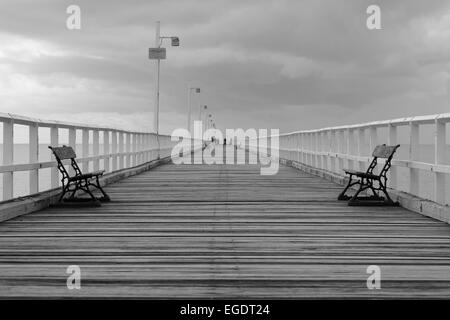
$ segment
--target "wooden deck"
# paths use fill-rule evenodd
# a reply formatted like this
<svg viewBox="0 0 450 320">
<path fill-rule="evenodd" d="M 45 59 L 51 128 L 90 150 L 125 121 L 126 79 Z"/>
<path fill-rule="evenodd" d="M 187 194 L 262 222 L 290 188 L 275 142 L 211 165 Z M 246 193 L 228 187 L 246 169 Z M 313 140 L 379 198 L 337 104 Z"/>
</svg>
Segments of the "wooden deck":
<svg viewBox="0 0 450 320">
<path fill-rule="evenodd" d="M 371 208 L 349 207 L 344 203 L 335 201 L 339 186 L 288 167 L 282 167 L 276 176 L 260 176 L 258 165 L 182 165 L 166 165 L 106 187 L 114 201 L 99 208 L 63 209 L 53 208 L 25 216 L 0 224 L 0 297 L 124 297 L 167 298 L 232 298 L 427 297 L 450 298 L 450 226 L 399 208 Z M 382 290 L 368 290 L 366 286 L 366 267 L 373 263 L 382 268 Z M 68 290 L 66 286 L 66 267 L 73 264 L 81 266 L 82 290 Z"/>
</svg>

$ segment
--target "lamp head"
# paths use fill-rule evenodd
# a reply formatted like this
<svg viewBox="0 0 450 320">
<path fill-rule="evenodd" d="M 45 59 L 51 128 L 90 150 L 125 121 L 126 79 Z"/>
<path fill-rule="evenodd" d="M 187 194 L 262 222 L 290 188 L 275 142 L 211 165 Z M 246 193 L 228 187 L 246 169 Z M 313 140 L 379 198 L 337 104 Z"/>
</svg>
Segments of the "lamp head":
<svg viewBox="0 0 450 320">
<path fill-rule="evenodd" d="M 177 37 L 171 37 L 171 45 L 175 47 L 178 47 L 180 44 L 179 38 Z"/>
</svg>

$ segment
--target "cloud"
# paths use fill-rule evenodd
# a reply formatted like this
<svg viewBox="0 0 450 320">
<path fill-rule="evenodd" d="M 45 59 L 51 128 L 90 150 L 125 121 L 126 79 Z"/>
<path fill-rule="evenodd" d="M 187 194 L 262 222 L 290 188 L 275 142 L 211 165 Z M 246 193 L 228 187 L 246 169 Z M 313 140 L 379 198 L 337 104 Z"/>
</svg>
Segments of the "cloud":
<svg viewBox="0 0 450 320">
<path fill-rule="evenodd" d="M 201 98 L 195 103 L 208 104 L 220 127 L 249 126 L 276 127 L 286 131 L 329 125 L 341 114 L 352 114 L 353 120 L 359 122 L 391 117 L 440 112 L 449 106 L 446 86 L 449 78 L 450 36 L 450 4 L 444 0 L 378 1 L 382 11 L 382 30 L 370 31 L 366 28 L 366 8 L 373 2 L 366 0 L 337 1 L 329 0 L 252 0 L 118 1 L 78 1 L 82 14 L 82 30 L 70 31 L 65 28 L 66 8 L 72 1 L 45 0 L 38 3 L 30 0 L 2 1 L 0 16 L 0 84 L 1 111 L 27 114 L 36 113 L 53 116 L 77 112 L 79 119 L 96 119 L 115 124 L 113 117 L 124 115 L 123 124 L 147 129 L 152 117 L 155 73 L 154 64 L 147 57 L 148 47 L 154 46 L 154 21 L 162 20 L 162 34 L 180 36 L 181 46 L 173 49 L 167 42 L 167 60 L 161 62 L 161 114 L 166 132 L 176 127 L 185 126 L 187 86 L 191 81 L 202 87 Z"/>
</svg>

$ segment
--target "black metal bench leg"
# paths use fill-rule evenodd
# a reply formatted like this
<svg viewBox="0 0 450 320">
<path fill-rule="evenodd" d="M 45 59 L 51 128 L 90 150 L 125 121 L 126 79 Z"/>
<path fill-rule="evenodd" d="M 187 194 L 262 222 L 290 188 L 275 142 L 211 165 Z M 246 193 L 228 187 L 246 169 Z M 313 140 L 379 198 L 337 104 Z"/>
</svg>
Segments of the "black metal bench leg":
<svg viewBox="0 0 450 320">
<path fill-rule="evenodd" d="M 95 205 L 100 206 L 101 206 L 100 202 L 99 201 L 94 195 L 89 188 L 89 182 L 87 178 L 85 181 L 85 189 L 84 191 L 91 197 L 95 204 Z"/>
<path fill-rule="evenodd" d="M 109 202 L 110 200 L 110 199 L 109 195 L 105 192 L 101 186 L 99 181 L 99 177 L 97 175 L 96 180 L 96 184 L 94 186 L 102 193 L 103 197 L 99 199 L 100 201 L 105 202 Z"/>
<path fill-rule="evenodd" d="M 358 201 L 358 195 L 363 191 L 368 188 L 365 184 L 364 186 L 364 181 L 362 178 L 360 182 L 360 186 L 359 188 L 356 192 L 350 199 L 348 202 L 349 205 L 351 205 Z"/>
<path fill-rule="evenodd" d="M 65 185 L 67 186 L 63 186 L 62 194 L 61 195 L 58 201 L 58 202 L 62 202 L 64 197 L 66 194 L 69 188 L 69 186 L 70 184 Z"/>
<path fill-rule="evenodd" d="M 346 186 L 343 191 L 339 194 L 338 199 L 339 201 L 343 201 L 348 200 L 352 197 L 346 195 L 347 190 L 353 185 L 357 183 L 352 183 L 352 175 L 350 175 L 348 184 Z"/>
<path fill-rule="evenodd" d="M 80 181 L 76 181 L 78 182 L 74 182 L 74 188 L 71 195 L 67 199 L 71 201 L 74 201 L 76 198 L 77 192 L 80 190 L 85 191 L 82 188 L 82 182 Z"/>
<path fill-rule="evenodd" d="M 385 185 L 383 183 L 382 187 L 382 191 L 386 197 L 385 203 L 387 204 L 385 205 L 398 206 L 399 204 L 399 202 L 394 202 L 389 195 L 387 191 L 387 189 Z"/>
</svg>

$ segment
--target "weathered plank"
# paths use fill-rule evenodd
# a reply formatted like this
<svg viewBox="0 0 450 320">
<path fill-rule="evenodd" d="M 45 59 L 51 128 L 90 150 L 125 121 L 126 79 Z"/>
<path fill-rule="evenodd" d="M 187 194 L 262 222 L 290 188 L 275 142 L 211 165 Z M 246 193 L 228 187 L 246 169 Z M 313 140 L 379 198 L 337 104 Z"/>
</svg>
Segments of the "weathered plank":
<svg viewBox="0 0 450 320">
<path fill-rule="evenodd" d="M 395 298 L 406 297 L 450 297 L 450 226 L 400 208 L 379 208 L 350 207 L 335 199 L 341 187 L 287 167 L 282 167 L 276 176 L 260 176 L 258 165 L 166 165 L 108 186 L 107 190 L 113 200 L 99 208 L 53 208 L 17 218 L 0 224 L 0 297 L 140 297 L 163 298 L 242 298 L 381 297 Z M 75 264 L 82 269 L 82 290 L 68 290 L 66 286 L 66 267 Z M 380 265 L 382 272 L 382 290 L 368 290 L 366 267 L 373 264 Z"/>
</svg>

